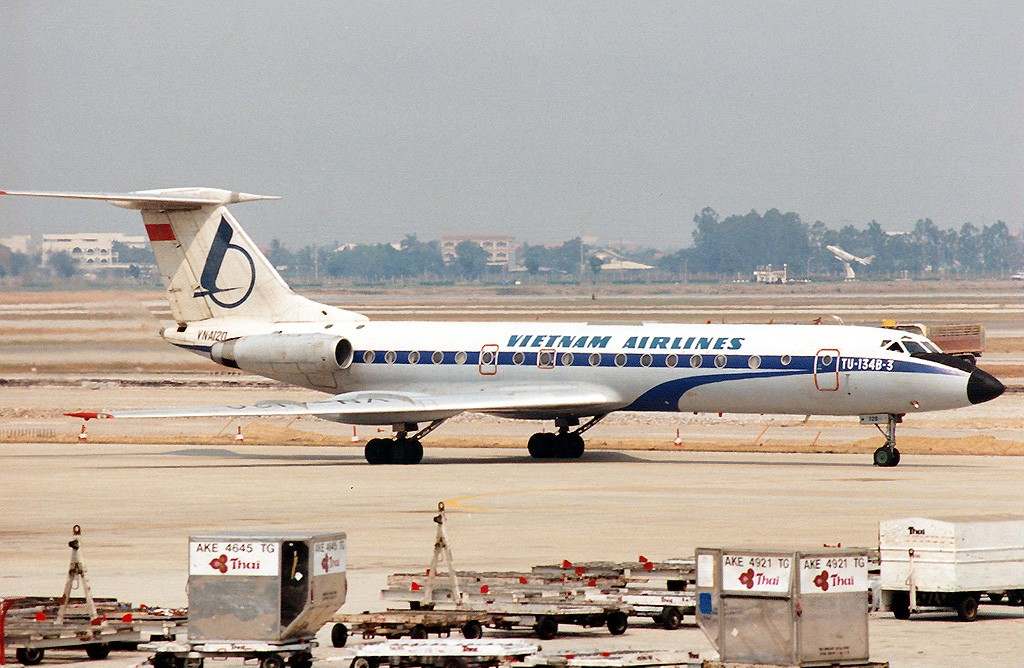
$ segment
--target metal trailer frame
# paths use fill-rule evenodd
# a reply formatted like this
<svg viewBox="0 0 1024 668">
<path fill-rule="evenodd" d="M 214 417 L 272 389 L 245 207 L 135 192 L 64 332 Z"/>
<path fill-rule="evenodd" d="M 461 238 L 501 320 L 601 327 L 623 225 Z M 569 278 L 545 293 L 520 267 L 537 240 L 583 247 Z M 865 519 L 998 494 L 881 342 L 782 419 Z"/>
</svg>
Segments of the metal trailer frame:
<svg viewBox="0 0 1024 668">
<path fill-rule="evenodd" d="M 503 640 L 493 639 L 466 641 L 426 640 L 421 639 L 403 641 L 393 640 L 366 645 L 359 648 L 350 668 L 376 668 L 385 663 L 394 668 L 410 666 L 419 666 L 427 668 L 492 668 L 499 665 L 520 662 L 526 657 L 536 654 L 540 649 L 538 645 L 521 640 Z"/>
<path fill-rule="evenodd" d="M 332 641 L 335 647 L 344 647 L 350 634 L 359 633 L 365 639 L 380 636 L 396 639 L 407 635 L 414 639 L 425 639 L 432 633 L 444 636 L 450 635 L 456 629 L 460 629 L 466 639 L 479 639 L 483 627 L 504 630 L 519 628 L 531 629 L 542 640 L 556 637 L 560 625 L 576 625 L 588 628 L 606 626 L 612 635 L 621 635 L 626 631 L 632 608 L 617 602 L 606 605 L 599 603 L 525 603 L 477 608 L 460 608 L 448 610 L 388 610 L 380 613 L 342 614 L 333 616 Z"/>
<path fill-rule="evenodd" d="M 139 650 L 155 652 L 148 661 L 155 668 L 202 668 L 206 659 L 222 660 L 229 658 L 240 658 L 244 660 L 258 660 L 260 668 L 283 668 L 287 665 L 293 668 L 310 668 L 313 663 L 312 649 L 318 645 L 312 638 L 308 639 L 293 639 L 279 642 L 263 641 L 161 641 L 140 644 Z"/>
</svg>

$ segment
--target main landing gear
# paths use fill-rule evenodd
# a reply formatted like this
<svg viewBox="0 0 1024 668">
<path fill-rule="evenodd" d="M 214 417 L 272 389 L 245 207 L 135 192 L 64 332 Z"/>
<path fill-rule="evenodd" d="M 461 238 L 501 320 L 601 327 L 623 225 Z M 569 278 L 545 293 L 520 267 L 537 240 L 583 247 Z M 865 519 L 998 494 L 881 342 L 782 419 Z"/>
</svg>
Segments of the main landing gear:
<svg viewBox="0 0 1024 668">
<path fill-rule="evenodd" d="M 368 441 L 364 449 L 364 455 L 367 462 L 371 464 L 417 464 L 421 462 L 423 457 L 423 447 L 421 443 L 422 438 L 442 424 L 445 420 L 441 419 L 434 421 L 427 427 L 409 436 L 409 431 L 415 431 L 418 425 L 414 423 L 407 423 L 395 425 L 394 430 L 396 434 L 395 439 L 375 438 Z"/>
<path fill-rule="evenodd" d="M 900 453 L 896 446 L 896 424 L 902 423 L 902 415 L 896 414 L 888 414 L 887 419 L 886 431 L 882 431 L 881 425 L 875 425 L 886 437 L 886 442 L 874 452 L 873 462 L 875 466 L 884 467 L 895 467 L 900 462 Z"/>
<path fill-rule="evenodd" d="M 533 459 L 578 459 L 584 454 L 585 444 L 582 434 L 606 416 L 600 415 L 592 418 L 582 426 L 571 432 L 570 427 L 579 425 L 579 419 L 574 417 L 556 418 L 557 433 L 548 433 L 544 432 L 532 434 L 528 442 L 528 450 Z"/>
</svg>

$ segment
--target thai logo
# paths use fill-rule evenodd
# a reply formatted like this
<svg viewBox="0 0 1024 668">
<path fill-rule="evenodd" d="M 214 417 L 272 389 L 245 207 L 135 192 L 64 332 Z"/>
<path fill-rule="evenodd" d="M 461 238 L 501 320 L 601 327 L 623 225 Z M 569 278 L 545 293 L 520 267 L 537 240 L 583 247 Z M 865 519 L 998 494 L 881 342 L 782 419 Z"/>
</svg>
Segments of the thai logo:
<svg viewBox="0 0 1024 668">
<path fill-rule="evenodd" d="M 340 567 L 341 563 L 339 559 L 332 557 L 329 553 L 324 555 L 323 559 L 321 561 L 321 566 L 324 573 L 330 573 L 332 569 L 336 569 Z"/>
<path fill-rule="evenodd" d="M 200 289 L 194 292 L 194 297 L 207 297 L 220 307 L 228 309 L 234 308 L 244 303 L 253 291 L 255 282 L 255 265 L 252 257 L 246 249 L 231 242 L 234 230 L 223 215 L 214 238 L 200 278 Z M 248 266 L 249 276 L 247 285 L 236 285 L 228 287 L 221 287 L 216 283 L 229 250 L 241 254 Z M 218 295 L 230 292 L 235 293 L 242 292 L 241 296 L 233 300 L 225 299 Z M 244 278 L 241 283 L 245 283 Z"/>
<path fill-rule="evenodd" d="M 830 584 L 830 576 L 827 570 L 824 570 L 813 579 L 813 584 L 824 592 L 829 590 Z"/>
<path fill-rule="evenodd" d="M 228 572 L 228 565 L 227 567 L 228 558 L 225 554 L 211 560 L 210 563 L 211 568 L 218 571 L 223 574 Z"/>
<path fill-rule="evenodd" d="M 753 568 L 749 568 L 748 570 L 740 574 L 739 579 L 740 583 L 748 589 L 753 589 L 755 582 L 755 572 Z"/>
</svg>

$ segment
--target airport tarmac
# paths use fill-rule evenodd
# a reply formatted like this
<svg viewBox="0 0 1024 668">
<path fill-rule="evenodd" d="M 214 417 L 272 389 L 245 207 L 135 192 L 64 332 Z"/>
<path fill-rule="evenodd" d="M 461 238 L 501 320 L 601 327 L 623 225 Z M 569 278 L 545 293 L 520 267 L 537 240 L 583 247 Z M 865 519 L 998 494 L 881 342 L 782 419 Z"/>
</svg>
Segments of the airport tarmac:
<svg viewBox="0 0 1024 668">
<path fill-rule="evenodd" d="M 697 546 L 743 546 L 788 549 L 876 545 L 878 520 L 903 516 L 1024 512 L 1024 458 L 918 455 L 894 469 L 878 469 L 860 455 L 599 451 L 578 462 L 534 462 L 523 453 L 488 449 L 438 449 L 420 466 L 368 466 L 354 448 L 37 443 L 0 445 L 0 590 L 6 595 L 59 594 L 66 572 L 71 525 L 83 526 L 82 551 L 94 593 L 139 603 L 174 606 L 185 604 L 187 536 L 227 528 L 279 530 L 308 528 L 347 531 L 350 596 L 344 612 L 380 608 L 378 593 L 388 572 L 421 570 L 430 563 L 437 501 L 445 501 L 449 510 L 449 535 L 458 567 L 468 569 L 525 569 L 534 564 L 592 560 L 660 559 L 690 555 Z M 977 623 L 960 623 L 947 613 L 898 622 L 885 612 L 870 622 L 872 658 L 899 666 L 1024 666 L 1024 609 L 983 605 Z M 573 630 L 543 644 L 545 649 L 684 648 L 710 658 L 714 650 L 697 628 L 666 632 L 639 622 L 620 638 L 601 630 Z M 144 659 L 143 654 L 116 654 L 92 666 L 130 666 Z M 323 633 L 318 657 L 343 662 L 347 652 L 333 649 Z"/>
<path fill-rule="evenodd" d="M 322 529 L 348 532 L 349 613 L 382 606 L 378 594 L 389 572 L 422 570 L 430 561 L 437 501 L 446 501 L 456 564 L 465 569 L 523 569 L 544 562 L 684 557 L 700 546 L 743 546 L 788 549 L 876 545 L 878 520 L 913 515 L 1024 513 L 1024 393 L 1017 391 L 968 409 L 909 416 L 898 432 L 903 459 L 896 469 L 877 469 L 869 461 L 882 436 L 853 418 L 615 413 L 588 434 L 588 453 L 578 462 L 535 462 L 525 454 L 525 439 L 543 424 L 467 416 L 456 418 L 428 437 L 422 466 L 369 467 L 346 426 L 315 420 L 91 421 L 88 442 L 78 443 L 79 422 L 61 415 L 68 410 L 221 404 L 272 398 L 308 400 L 319 395 L 229 372 L 160 341 L 151 309 L 165 305 L 158 293 L 94 293 L 2 293 L 0 302 L 0 595 L 58 595 L 66 574 L 71 525 L 83 526 L 82 552 L 95 593 L 141 604 L 175 606 L 185 604 L 187 537 L 193 533 L 230 529 Z M 865 284 L 763 291 L 749 286 L 711 286 L 702 294 L 531 295 L 476 293 L 453 287 L 428 296 L 410 291 L 367 294 L 343 293 L 328 301 L 384 319 L 469 317 L 490 319 L 802 322 L 835 313 L 847 320 L 984 321 L 991 337 L 981 365 L 990 367 L 1015 390 L 1024 385 L 1024 293 L 1009 285 Z M 951 615 L 930 615 L 904 622 L 882 613 L 870 622 L 872 658 L 899 666 L 1024 666 L 1024 609 L 982 605 L 979 622 L 962 624 Z M 669 632 L 639 623 L 617 638 L 602 630 L 567 630 L 544 649 L 674 648 L 713 656 L 711 645 L 695 627 Z M 348 666 L 346 651 L 333 649 L 323 632 L 317 655 L 328 665 Z M 145 657 L 121 653 L 89 666 L 136 666 Z M 47 663 L 74 664 L 82 654 L 48 653 Z M 239 423 L 245 431 L 245 444 L 233 441 Z M 361 440 L 374 435 L 373 428 L 359 428 Z M 672 445 L 678 428 L 684 445 Z"/>
</svg>

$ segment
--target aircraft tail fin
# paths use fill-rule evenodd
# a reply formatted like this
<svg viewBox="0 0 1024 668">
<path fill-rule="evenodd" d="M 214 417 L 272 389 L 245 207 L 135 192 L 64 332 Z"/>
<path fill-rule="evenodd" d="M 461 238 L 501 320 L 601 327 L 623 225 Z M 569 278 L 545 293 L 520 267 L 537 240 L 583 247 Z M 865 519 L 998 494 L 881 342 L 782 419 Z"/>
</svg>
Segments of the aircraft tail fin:
<svg viewBox="0 0 1024 668">
<path fill-rule="evenodd" d="M 100 200 L 124 208 L 140 210 L 164 285 L 174 319 L 180 323 L 230 316 L 282 322 L 340 320 L 366 320 L 363 315 L 316 303 L 293 292 L 227 209 L 227 204 L 278 198 L 206 188 L 178 188 L 127 193 L 82 193 L 0 192 L 0 194 Z"/>
</svg>

